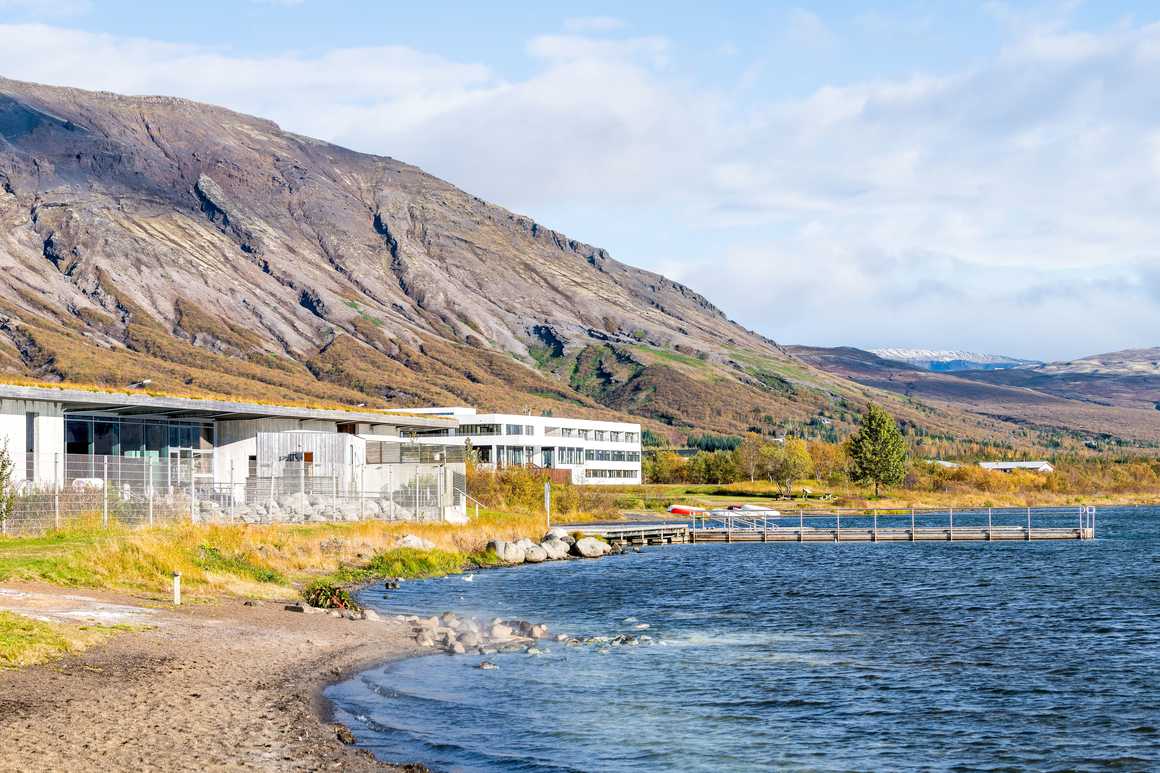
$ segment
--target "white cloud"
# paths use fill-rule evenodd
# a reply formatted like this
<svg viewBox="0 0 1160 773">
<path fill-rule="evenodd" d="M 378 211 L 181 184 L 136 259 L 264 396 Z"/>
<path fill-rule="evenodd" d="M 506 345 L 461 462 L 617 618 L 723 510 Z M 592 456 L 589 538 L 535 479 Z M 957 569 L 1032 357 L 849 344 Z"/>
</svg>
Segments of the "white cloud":
<svg viewBox="0 0 1160 773">
<path fill-rule="evenodd" d="M 505 79 L 488 67 L 396 46 L 334 50 L 322 55 L 247 56 L 224 50 L 93 34 L 40 25 L 0 26 L 0 70 L 11 77 L 133 93 L 166 93 L 206 100 L 276 119 L 286 128 L 420 164 L 472 192 L 531 214 L 583 210 L 589 220 L 632 221 L 640 212 L 669 231 L 640 237 L 637 252 L 706 293 L 732 316 L 781 340 L 839 344 L 949 346 L 1039 357 L 1069 356 L 1145 342 L 1160 326 L 1160 226 L 1160 133 L 1153 94 L 1160 71 L 1160 26 L 1119 25 L 1103 32 L 1076 32 L 1064 24 L 1020 17 L 1001 52 L 958 72 L 824 86 L 802 100 L 762 102 L 759 88 L 717 92 L 688 83 L 681 74 L 690 55 L 662 37 L 602 38 L 577 33 L 534 37 L 526 44 L 534 73 L 520 80 Z M 632 259 L 619 244 L 609 243 L 614 256 Z M 665 254 L 662 244 L 680 246 L 681 256 Z"/>
</svg>

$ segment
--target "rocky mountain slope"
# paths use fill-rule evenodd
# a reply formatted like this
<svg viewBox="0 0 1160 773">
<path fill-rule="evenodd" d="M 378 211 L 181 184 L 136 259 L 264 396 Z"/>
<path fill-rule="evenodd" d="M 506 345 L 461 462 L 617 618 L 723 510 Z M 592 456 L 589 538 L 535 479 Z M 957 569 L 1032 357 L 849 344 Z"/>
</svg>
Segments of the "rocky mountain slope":
<svg viewBox="0 0 1160 773">
<path fill-rule="evenodd" d="M 479 199 L 400 161 L 360 153 L 283 131 L 273 123 L 212 106 L 166 97 L 130 97 L 0 80 L 0 370 L 6 377 L 119 386 L 149 378 L 159 391 L 391 407 L 461 403 L 494 410 L 640 417 L 657 432 L 775 430 L 820 426 L 845 431 L 867 399 L 883 401 L 912 429 L 1025 443 L 1028 423 L 943 402 L 924 403 L 887 386 L 859 383 L 807 362 L 772 341 L 736 325 L 699 293 L 661 276 L 624 265 L 605 252 Z"/>
</svg>

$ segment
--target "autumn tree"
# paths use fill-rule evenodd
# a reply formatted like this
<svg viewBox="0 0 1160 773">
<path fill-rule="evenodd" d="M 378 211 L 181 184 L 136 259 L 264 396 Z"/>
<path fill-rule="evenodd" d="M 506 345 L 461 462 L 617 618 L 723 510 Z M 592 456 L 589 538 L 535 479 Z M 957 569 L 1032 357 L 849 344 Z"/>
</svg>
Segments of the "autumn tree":
<svg viewBox="0 0 1160 773">
<path fill-rule="evenodd" d="M 875 497 L 879 496 L 881 486 L 899 485 L 904 479 L 907 453 L 905 442 L 893 417 L 877 405 L 870 404 L 861 420 L 859 429 L 850 439 L 848 448 L 854 481 L 861 483 L 873 483 Z"/>
<path fill-rule="evenodd" d="M 845 447 L 840 444 L 821 441 L 810 441 L 807 446 L 813 465 L 815 476 L 820 480 L 832 482 L 844 475 L 847 470 L 849 462 Z"/>
<path fill-rule="evenodd" d="M 795 481 L 809 475 L 812 469 L 812 462 L 805 442 L 798 438 L 787 437 L 782 447 L 767 472 L 770 481 L 776 483 L 786 495 L 792 493 L 792 486 Z"/>
</svg>

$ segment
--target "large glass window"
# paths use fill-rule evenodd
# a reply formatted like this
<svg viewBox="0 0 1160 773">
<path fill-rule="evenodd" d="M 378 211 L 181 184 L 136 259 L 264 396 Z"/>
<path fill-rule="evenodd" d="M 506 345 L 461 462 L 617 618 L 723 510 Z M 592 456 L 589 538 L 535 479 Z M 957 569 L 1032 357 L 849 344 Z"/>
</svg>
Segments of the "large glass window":
<svg viewBox="0 0 1160 773">
<path fill-rule="evenodd" d="M 116 422 L 96 421 L 93 424 L 93 454 L 98 456 L 113 455 L 117 454 L 119 442 L 119 426 Z"/>
<path fill-rule="evenodd" d="M 152 458 L 159 458 L 166 452 L 167 428 L 161 425 L 155 424 L 145 425 L 145 456 Z"/>
<path fill-rule="evenodd" d="M 86 455 L 90 452 L 91 432 L 92 424 L 87 421 L 68 419 L 66 423 L 66 453 L 70 455 Z"/>
<path fill-rule="evenodd" d="M 121 424 L 121 455 L 127 457 L 134 457 L 138 458 L 143 455 L 144 439 L 145 432 L 143 424 L 126 422 Z"/>
</svg>

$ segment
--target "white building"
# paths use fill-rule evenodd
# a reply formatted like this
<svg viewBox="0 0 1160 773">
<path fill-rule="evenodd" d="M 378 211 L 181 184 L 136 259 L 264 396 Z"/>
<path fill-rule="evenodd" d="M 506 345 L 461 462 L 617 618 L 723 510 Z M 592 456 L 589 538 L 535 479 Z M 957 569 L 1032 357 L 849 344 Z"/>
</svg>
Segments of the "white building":
<svg viewBox="0 0 1160 773">
<path fill-rule="evenodd" d="M 234 507 L 275 501 L 297 493 L 335 507 L 345 498 L 390 500 L 390 514 L 456 520 L 465 516 L 465 469 L 462 443 L 415 443 L 416 433 L 454 430 L 458 423 L 450 417 L 392 412 L 334 410 L 157 396 L 136 392 L 110 392 L 0 384 L 0 447 L 6 448 L 14 464 L 14 482 L 19 492 L 58 490 L 89 485 L 109 486 L 125 497 L 184 494 L 195 500 L 227 502 Z"/>
<path fill-rule="evenodd" d="M 1055 469 L 1049 462 L 1040 460 L 1041 461 L 1011 461 L 979 462 L 979 466 L 984 469 L 1007 473 L 1016 470 L 1024 470 L 1043 473 L 1053 473 Z"/>
<path fill-rule="evenodd" d="M 452 417 L 459 423 L 455 430 L 422 431 L 419 442 L 452 442 L 452 438 L 470 446 L 480 465 L 489 467 L 532 466 L 545 469 L 566 471 L 571 482 L 578 484 L 641 484 L 641 427 L 638 423 L 615 422 L 557 417 L 510 414 L 479 414 L 471 407 L 446 407 L 412 410 L 416 414 Z"/>
</svg>

